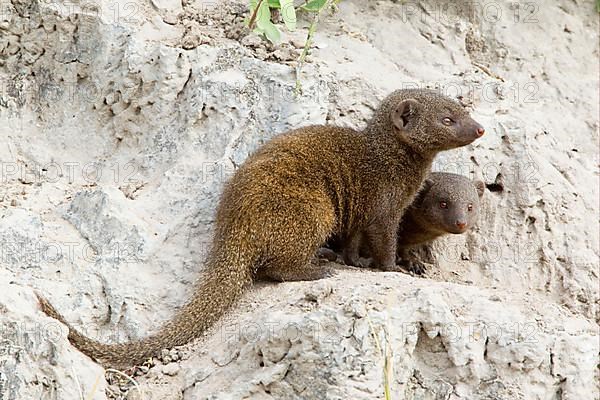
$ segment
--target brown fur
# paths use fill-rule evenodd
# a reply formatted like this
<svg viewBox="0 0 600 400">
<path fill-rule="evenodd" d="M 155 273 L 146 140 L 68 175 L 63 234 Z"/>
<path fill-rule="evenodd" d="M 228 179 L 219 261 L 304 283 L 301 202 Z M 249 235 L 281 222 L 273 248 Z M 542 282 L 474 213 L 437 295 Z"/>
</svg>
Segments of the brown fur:
<svg viewBox="0 0 600 400">
<path fill-rule="evenodd" d="M 398 235 L 398 247 L 404 248 L 429 242 L 443 235 L 450 234 L 460 234 L 471 228 L 477 219 L 479 207 L 479 200 L 483 195 L 485 186 L 482 181 L 472 181 L 463 176 L 451 173 L 433 172 L 425 181 L 415 200 L 407 210 L 400 225 Z M 445 203 L 446 208 L 441 207 L 441 202 Z"/>
<path fill-rule="evenodd" d="M 471 228 L 476 221 L 479 209 L 479 200 L 483 195 L 485 186 L 482 181 L 473 182 L 467 178 L 458 174 L 436 172 L 429 175 L 412 205 L 408 209 L 399 227 L 398 240 L 398 255 L 399 263 L 408 270 L 418 274 L 423 274 L 426 270 L 425 264 L 410 255 L 409 248 L 431 242 L 441 236 L 449 234 L 461 234 Z M 446 204 L 446 208 L 441 207 L 442 202 Z"/>
<path fill-rule="evenodd" d="M 359 232 L 364 232 L 371 246 L 376 265 L 383 269 L 395 268 L 396 231 L 403 209 L 409 205 L 429 170 L 434 156 L 439 151 L 466 145 L 481 135 L 480 126 L 472 120 L 459 104 L 432 91 L 420 90 L 398 90 L 384 100 L 363 132 L 331 126 L 312 126 L 298 129 L 274 138 L 249 157 L 225 186 L 217 211 L 214 240 L 203 275 L 190 301 L 155 334 L 139 341 L 121 344 L 102 344 L 85 337 L 69 326 L 69 339 L 77 348 L 107 366 L 124 367 L 142 362 L 162 349 L 184 344 L 197 337 L 218 319 L 235 301 L 257 275 L 280 281 L 311 280 L 329 276 L 332 270 L 310 263 L 311 259 L 319 247 L 333 234 L 347 239 Z M 40 298 L 42 309 L 49 315 L 67 324 L 63 317 L 44 299 Z M 440 120 L 445 116 L 452 116 L 457 122 L 456 126 L 446 127 Z"/>
<path fill-rule="evenodd" d="M 479 200 L 483 194 L 485 186 L 482 181 L 473 182 L 464 176 L 449 173 L 433 172 L 424 182 L 413 202 L 406 210 L 398 229 L 397 242 L 397 257 L 399 264 L 408 270 L 420 274 L 425 271 L 425 264 L 410 256 L 409 248 L 430 242 L 441 236 L 448 234 L 462 234 L 472 227 L 477 218 L 479 207 Z M 338 240 L 332 239 L 327 244 L 333 249 L 320 249 L 319 255 L 333 261 L 338 258 L 334 250 L 349 248 L 345 249 L 346 253 L 360 252 L 360 256 L 369 257 L 369 248 L 364 242 L 343 244 Z M 441 207 L 441 202 L 445 203 L 446 208 Z"/>
</svg>

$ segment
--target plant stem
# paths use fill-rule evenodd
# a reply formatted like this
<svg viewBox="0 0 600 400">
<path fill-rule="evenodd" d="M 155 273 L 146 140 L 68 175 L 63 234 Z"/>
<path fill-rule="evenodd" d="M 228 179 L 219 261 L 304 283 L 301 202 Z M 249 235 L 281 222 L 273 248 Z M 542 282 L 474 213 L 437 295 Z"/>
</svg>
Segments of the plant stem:
<svg viewBox="0 0 600 400">
<path fill-rule="evenodd" d="M 312 44 L 313 37 L 318 23 L 321 12 L 330 6 L 332 0 L 328 0 L 319 11 L 315 13 L 313 20 L 310 25 L 305 45 L 301 54 L 298 60 L 296 68 L 296 82 L 295 91 L 296 95 L 301 94 L 301 85 L 300 83 L 301 69 L 307 55 L 310 47 Z"/>
<path fill-rule="evenodd" d="M 257 17 L 258 11 L 259 10 L 261 5 L 264 0 L 259 0 L 252 14 L 248 24 L 249 29 L 252 30 L 254 29 L 254 25 Z"/>
</svg>

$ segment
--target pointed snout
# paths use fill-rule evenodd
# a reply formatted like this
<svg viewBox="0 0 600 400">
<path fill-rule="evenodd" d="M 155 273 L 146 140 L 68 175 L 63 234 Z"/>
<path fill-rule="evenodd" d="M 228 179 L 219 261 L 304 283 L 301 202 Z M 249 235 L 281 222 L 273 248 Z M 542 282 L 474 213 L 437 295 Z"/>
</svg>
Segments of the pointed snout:
<svg viewBox="0 0 600 400">
<path fill-rule="evenodd" d="M 471 118 L 466 118 L 463 122 L 461 128 L 461 136 L 466 144 L 470 143 L 479 138 L 483 136 L 485 132 L 485 128 L 480 124 L 476 121 Z"/>
<path fill-rule="evenodd" d="M 458 229 L 463 230 L 466 228 L 467 224 L 466 222 L 456 220 L 458 221 L 454 222 Z"/>
</svg>

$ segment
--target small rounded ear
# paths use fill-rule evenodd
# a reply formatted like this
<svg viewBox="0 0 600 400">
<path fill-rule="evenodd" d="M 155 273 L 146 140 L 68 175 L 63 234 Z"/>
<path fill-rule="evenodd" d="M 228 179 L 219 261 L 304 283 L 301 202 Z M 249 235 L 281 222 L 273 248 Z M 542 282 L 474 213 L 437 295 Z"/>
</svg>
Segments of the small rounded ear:
<svg viewBox="0 0 600 400">
<path fill-rule="evenodd" d="M 432 187 L 434 182 L 433 181 L 431 178 L 426 178 L 423 182 L 419 191 L 419 192 L 423 193 L 427 193 L 431 187 Z"/>
<path fill-rule="evenodd" d="M 395 127 L 401 130 L 405 129 L 405 128 L 409 121 L 415 114 L 418 108 L 419 104 L 416 100 L 412 99 L 407 99 L 402 101 L 396 106 L 392 112 L 392 122 L 394 123 Z"/>
<path fill-rule="evenodd" d="M 484 182 L 479 180 L 474 182 L 475 187 L 477 191 L 479 197 L 481 198 L 483 195 L 486 187 Z"/>
<path fill-rule="evenodd" d="M 433 182 L 430 178 L 426 178 L 423 182 L 414 199 L 412 204 L 417 207 L 421 204 L 425 196 L 429 191 L 431 188 L 433 184 Z"/>
</svg>

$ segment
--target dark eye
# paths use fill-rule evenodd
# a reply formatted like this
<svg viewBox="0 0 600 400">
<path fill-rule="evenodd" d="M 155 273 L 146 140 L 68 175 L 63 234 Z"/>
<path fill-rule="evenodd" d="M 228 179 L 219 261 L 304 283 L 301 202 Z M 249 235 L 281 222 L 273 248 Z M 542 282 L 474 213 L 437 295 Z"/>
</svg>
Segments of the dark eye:
<svg viewBox="0 0 600 400">
<path fill-rule="evenodd" d="M 451 118 L 447 117 L 445 117 L 444 119 L 443 117 L 442 123 L 447 126 L 449 126 L 453 124 L 454 122 Z"/>
<path fill-rule="evenodd" d="M 447 202 L 443 201 L 442 200 L 439 204 L 440 208 L 445 209 L 449 208 L 448 207 L 448 206 Z"/>
<path fill-rule="evenodd" d="M 472 204 L 468 204 L 467 209 L 469 210 L 467 211 L 471 211 L 473 210 L 473 206 Z"/>
</svg>

